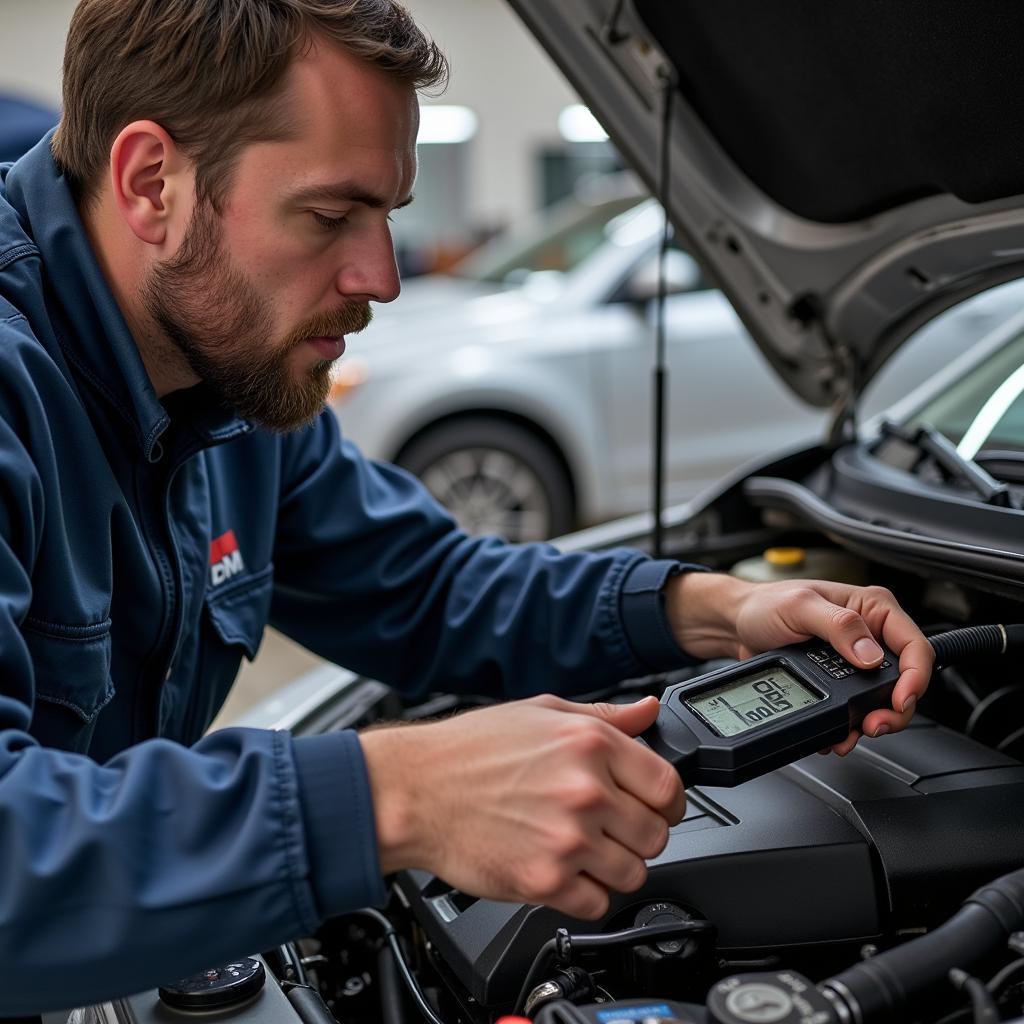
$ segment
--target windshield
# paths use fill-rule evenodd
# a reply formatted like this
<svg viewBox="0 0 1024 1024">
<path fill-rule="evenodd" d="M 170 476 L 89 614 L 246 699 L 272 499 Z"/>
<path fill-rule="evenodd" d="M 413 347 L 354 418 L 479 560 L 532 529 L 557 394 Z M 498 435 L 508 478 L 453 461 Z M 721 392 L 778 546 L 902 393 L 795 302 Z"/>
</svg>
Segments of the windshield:
<svg viewBox="0 0 1024 1024">
<path fill-rule="evenodd" d="M 574 199 L 546 212 L 542 222 L 502 236 L 479 250 L 458 266 L 453 273 L 477 281 L 513 286 L 522 284 L 531 274 L 545 272 L 567 274 L 598 249 L 607 238 L 606 229 L 611 220 L 645 201 L 642 195 L 617 196 L 597 204 L 587 204 Z"/>
<path fill-rule="evenodd" d="M 908 422 L 909 427 L 929 422 L 957 445 L 962 456 L 973 459 L 981 449 L 991 450 L 1024 451 L 1024 331 L 968 372 L 945 391 L 922 407 Z"/>
</svg>

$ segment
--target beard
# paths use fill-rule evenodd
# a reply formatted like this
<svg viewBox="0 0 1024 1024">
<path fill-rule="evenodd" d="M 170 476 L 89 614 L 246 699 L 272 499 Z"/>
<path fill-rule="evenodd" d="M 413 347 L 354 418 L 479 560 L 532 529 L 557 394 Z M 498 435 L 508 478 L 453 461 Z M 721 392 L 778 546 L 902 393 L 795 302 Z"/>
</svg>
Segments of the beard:
<svg viewBox="0 0 1024 1024">
<path fill-rule="evenodd" d="M 150 318 L 169 345 L 161 345 L 169 358 L 184 359 L 194 375 L 202 380 L 218 399 L 246 419 L 274 431 L 291 431 L 314 420 L 329 396 L 332 361 L 319 360 L 297 380 L 290 365 L 289 354 L 312 338 L 341 336 L 365 329 L 373 315 L 368 303 L 350 303 L 334 311 L 315 314 L 277 341 L 268 326 L 273 322 L 271 304 L 232 262 L 223 247 L 219 222 L 209 204 L 201 203 L 195 210 L 177 255 L 151 269 L 143 285 L 141 299 Z"/>
</svg>

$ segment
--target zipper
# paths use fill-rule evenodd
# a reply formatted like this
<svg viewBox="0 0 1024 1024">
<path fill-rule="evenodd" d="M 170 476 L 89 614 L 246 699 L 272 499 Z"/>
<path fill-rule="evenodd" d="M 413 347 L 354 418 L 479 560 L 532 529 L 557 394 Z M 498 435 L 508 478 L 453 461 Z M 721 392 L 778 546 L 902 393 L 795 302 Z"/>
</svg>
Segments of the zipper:
<svg viewBox="0 0 1024 1024">
<path fill-rule="evenodd" d="M 157 639 L 141 670 L 135 699 L 134 720 L 136 742 L 160 735 L 160 706 L 163 687 L 170 674 L 184 615 L 183 602 L 184 585 L 179 547 L 171 525 L 170 494 L 179 470 L 204 447 L 200 444 L 192 444 L 181 451 L 159 488 L 162 498 L 150 504 L 139 501 L 140 525 L 163 584 L 164 605 Z M 151 530 L 146 512 L 152 506 L 156 512 L 159 530 Z"/>
<path fill-rule="evenodd" d="M 159 637 L 141 673 L 142 686 L 137 691 L 135 723 L 139 735 L 145 737 L 160 735 L 160 708 L 163 689 L 171 674 L 184 618 L 184 584 L 181 553 L 172 523 L 171 494 L 178 473 L 192 458 L 202 451 L 228 442 L 248 431 L 243 431 L 220 437 L 194 440 L 180 450 L 163 483 L 160 526 L 165 542 L 164 546 L 153 544 L 152 539 L 146 530 L 147 543 L 150 543 L 161 574 L 166 569 L 171 585 L 166 597 L 163 619 Z"/>
</svg>

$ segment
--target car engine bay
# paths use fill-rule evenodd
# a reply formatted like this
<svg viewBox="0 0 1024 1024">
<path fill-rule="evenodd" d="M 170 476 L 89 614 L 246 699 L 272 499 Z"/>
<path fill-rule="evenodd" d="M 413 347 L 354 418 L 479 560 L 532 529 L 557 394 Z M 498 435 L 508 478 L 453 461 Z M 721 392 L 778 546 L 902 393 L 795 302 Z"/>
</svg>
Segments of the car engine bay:
<svg viewBox="0 0 1024 1024">
<path fill-rule="evenodd" d="M 378 1020 L 487 1024 L 513 1012 L 544 1021 L 692 1019 L 808 1022 L 894 1020 L 942 1021 L 1015 1019 L 1024 1011 L 1024 889 L 1015 881 L 1004 935 L 969 940 L 965 950 L 944 941 L 928 951 L 934 971 L 918 991 L 886 995 L 882 1010 L 837 994 L 826 982 L 933 940 L 974 891 L 1024 866 L 1024 681 L 1012 656 L 980 658 L 938 670 L 910 727 L 900 734 L 863 741 L 845 758 L 815 754 L 732 789 L 704 786 L 689 789 L 686 813 L 638 893 L 614 895 L 607 915 L 598 922 L 575 921 L 547 908 L 478 899 L 425 872 L 405 871 L 393 876 L 388 907 L 331 919 L 314 935 L 281 950 L 264 951 L 265 963 L 301 1018 L 323 1024 Z M 671 555 L 724 570 L 778 546 L 840 555 L 842 570 L 892 590 L 928 635 L 971 624 L 1024 622 L 1016 574 L 1021 556 L 980 537 L 988 515 L 995 539 L 1023 517 L 1014 500 L 986 506 L 958 494 L 956 481 L 937 486 L 925 456 L 896 466 L 884 440 L 835 452 L 815 447 L 733 479 L 667 531 Z M 479 705 L 479 700 L 440 694 L 406 704 L 385 687 L 368 681 L 356 718 L 350 712 L 318 728 L 346 728 L 386 720 L 417 721 Z M 928 500 L 962 503 L 964 516 L 975 515 L 970 543 L 949 535 L 949 565 L 931 547 L 925 563 L 918 546 L 935 539 L 894 524 L 898 504 L 913 502 L 918 521 Z M 765 974 L 794 981 L 786 1013 L 722 1005 L 733 986 L 763 988 Z M 716 667 L 707 664 L 631 681 L 585 699 L 633 700 Z M 903 491 L 889 487 L 889 517 L 864 512 L 894 473 Z M 856 459 L 875 476 L 860 492 L 847 467 Z M 887 530 L 888 550 L 872 547 L 871 530 Z M 152 1011 L 134 998 L 133 1017 L 145 1019 Z M 958 948 L 958 962 L 942 962 L 946 948 Z M 846 520 L 843 533 L 827 517 Z"/>
</svg>

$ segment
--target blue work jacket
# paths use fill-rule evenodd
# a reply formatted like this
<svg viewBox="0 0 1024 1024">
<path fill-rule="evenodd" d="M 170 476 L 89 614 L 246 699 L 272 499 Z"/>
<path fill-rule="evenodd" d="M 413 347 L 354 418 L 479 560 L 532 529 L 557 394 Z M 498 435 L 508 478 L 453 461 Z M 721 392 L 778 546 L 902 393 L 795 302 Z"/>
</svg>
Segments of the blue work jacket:
<svg viewBox="0 0 1024 1024">
<path fill-rule="evenodd" d="M 230 728 L 203 736 L 233 682 L 242 656 L 253 657 L 268 622 L 325 658 L 414 694 L 438 689 L 524 696 L 543 691 L 576 693 L 683 661 L 664 620 L 658 591 L 673 566 L 628 550 L 577 555 L 465 536 L 415 479 L 396 468 L 367 461 L 344 439 L 331 413 L 286 436 L 258 429 L 217 404 L 201 385 L 158 400 L 45 139 L 19 162 L 0 168 L 0 1017 L 78 1005 L 146 988 L 310 932 L 328 915 L 384 900 L 367 775 L 359 741 L 352 732 L 297 738 L 282 732 Z"/>
</svg>

